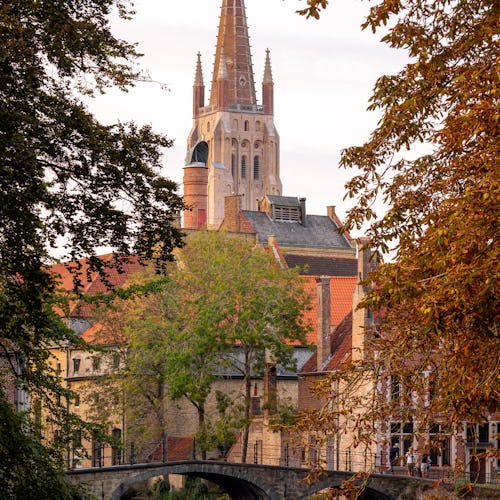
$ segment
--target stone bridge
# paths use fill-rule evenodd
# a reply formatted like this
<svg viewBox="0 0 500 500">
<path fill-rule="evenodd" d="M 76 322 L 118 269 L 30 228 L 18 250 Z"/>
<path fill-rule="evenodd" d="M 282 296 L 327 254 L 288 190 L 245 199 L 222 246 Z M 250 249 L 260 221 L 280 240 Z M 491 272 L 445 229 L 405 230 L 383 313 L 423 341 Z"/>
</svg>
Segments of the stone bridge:
<svg viewBox="0 0 500 500">
<path fill-rule="evenodd" d="M 327 471 L 319 481 L 309 484 L 302 480 L 309 474 L 307 469 L 261 465 L 206 461 L 182 461 L 184 462 L 152 463 L 72 470 L 66 473 L 73 481 L 87 485 L 90 491 L 100 500 L 120 500 L 122 496 L 137 483 L 154 477 L 172 474 L 199 477 L 217 484 L 235 500 L 305 500 L 315 493 L 326 488 L 338 486 L 345 480 L 353 476 L 352 472 Z M 369 476 L 361 500 L 405 500 L 418 498 L 418 493 L 431 488 L 431 482 L 403 476 L 373 474 Z"/>
</svg>

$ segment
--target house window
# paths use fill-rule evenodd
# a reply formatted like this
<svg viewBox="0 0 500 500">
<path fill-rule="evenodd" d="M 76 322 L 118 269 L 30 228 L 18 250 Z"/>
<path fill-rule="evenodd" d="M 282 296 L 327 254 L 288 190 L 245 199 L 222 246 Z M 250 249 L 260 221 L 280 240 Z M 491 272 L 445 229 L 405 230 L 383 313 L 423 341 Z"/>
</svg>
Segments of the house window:
<svg viewBox="0 0 500 500">
<path fill-rule="evenodd" d="M 242 156 L 241 163 L 241 176 L 242 178 L 246 178 L 246 168 L 247 160 L 246 156 Z"/>
<path fill-rule="evenodd" d="M 112 357 L 112 368 L 114 369 L 118 369 L 120 365 L 120 357 L 119 353 L 114 353 Z"/>
<path fill-rule="evenodd" d="M 467 427 L 467 442 L 470 443 L 476 442 L 477 443 L 489 443 L 489 423 L 487 422 L 483 424 L 469 424 Z"/>
<path fill-rule="evenodd" d="M 236 167 L 236 155 L 233 153 L 231 156 L 231 171 L 233 178 L 235 177 Z"/>
<path fill-rule="evenodd" d="M 393 445 L 398 442 L 401 452 L 401 456 L 407 453 L 409 449 L 413 443 L 413 423 L 409 422 L 405 423 L 398 422 L 396 423 L 391 423 L 391 442 Z"/>
<path fill-rule="evenodd" d="M 103 444 L 94 438 L 92 442 L 92 467 L 102 467 L 103 465 Z"/>
<path fill-rule="evenodd" d="M 78 374 L 80 368 L 81 360 L 80 358 L 74 358 L 73 361 L 73 371 L 75 375 Z"/>
<path fill-rule="evenodd" d="M 121 429 L 116 428 L 112 430 L 112 465 L 121 465 L 121 435 L 122 434 Z"/>
<path fill-rule="evenodd" d="M 300 222 L 300 212 L 299 207 L 295 206 L 274 206 L 274 219 L 281 221 Z"/>
<path fill-rule="evenodd" d="M 439 466 L 450 465 L 450 439 L 449 434 L 444 431 L 441 426 L 436 424 L 431 427 L 429 431 L 429 441 L 431 446 L 430 451 L 431 464 Z"/>
<path fill-rule="evenodd" d="M 254 157 L 253 172 L 253 176 L 255 180 L 259 179 L 259 157 L 257 156 Z"/>
<path fill-rule="evenodd" d="M 310 436 L 308 452 L 308 455 L 309 465 L 317 465 L 319 461 L 318 445 L 317 444 L 316 439 L 312 436 Z"/>
<path fill-rule="evenodd" d="M 244 129 L 245 131 L 249 131 L 249 121 L 245 121 L 244 124 Z"/>
<path fill-rule="evenodd" d="M 93 356 L 92 359 L 92 367 L 93 371 L 99 371 L 100 367 L 101 359 L 99 356 Z"/>
<path fill-rule="evenodd" d="M 79 406 L 80 404 L 80 398 L 79 394 L 76 394 L 75 397 L 75 403 L 74 401 L 75 406 Z"/>
</svg>

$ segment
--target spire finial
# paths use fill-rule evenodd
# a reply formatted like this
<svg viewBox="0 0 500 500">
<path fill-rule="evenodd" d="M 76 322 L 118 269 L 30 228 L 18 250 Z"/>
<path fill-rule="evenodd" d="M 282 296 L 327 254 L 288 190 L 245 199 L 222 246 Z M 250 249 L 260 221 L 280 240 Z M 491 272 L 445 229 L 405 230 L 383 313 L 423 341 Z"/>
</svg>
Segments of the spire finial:
<svg viewBox="0 0 500 500">
<path fill-rule="evenodd" d="M 270 57 L 270 50 L 266 49 L 265 65 L 264 69 L 263 84 L 273 84 L 272 72 L 271 68 Z"/>
<path fill-rule="evenodd" d="M 194 85 L 197 86 L 204 86 L 202 69 L 201 60 L 201 54 L 199 51 L 197 54 L 197 61 L 196 65 L 195 76 Z"/>
</svg>

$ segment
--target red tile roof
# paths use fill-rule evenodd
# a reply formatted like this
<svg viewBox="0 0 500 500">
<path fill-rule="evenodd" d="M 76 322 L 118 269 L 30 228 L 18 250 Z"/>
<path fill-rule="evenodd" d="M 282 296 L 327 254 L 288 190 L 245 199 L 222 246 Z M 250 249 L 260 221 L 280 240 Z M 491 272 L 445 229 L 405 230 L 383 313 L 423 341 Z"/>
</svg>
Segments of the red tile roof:
<svg viewBox="0 0 500 500">
<path fill-rule="evenodd" d="M 74 262 L 59 263 L 51 266 L 51 271 L 58 276 L 58 281 L 59 285 L 63 290 L 70 291 L 74 289 L 74 283 L 75 273 L 77 273 L 81 282 L 81 288 L 80 292 L 84 295 L 94 295 L 109 291 L 109 286 L 116 288 L 122 287 L 132 275 L 139 271 L 143 267 L 136 256 L 131 256 L 118 267 L 115 262 L 114 254 L 106 254 L 98 257 L 105 263 L 108 286 L 98 272 L 90 270 L 89 262 L 85 259 Z M 73 301 L 70 306 L 69 316 L 85 317 L 89 314 L 89 306 L 80 304 L 78 301 Z"/>
<path fill-rule="evenodd" d="M 353 294 L 357 281 L 357 277 L 334 277 L 330 277 L 330 321 L 334 329 L 352 309 Z M 308 276 L 304 278 L 305 288 L 311 293 L 311 309 L 305 313 L 306 322 L 310 325 L 311 329 L 308 335 L 308 341 L 315 346 L 317 343 L 317 323 L 318 315 L 316 295 L 316 278 Z"/>
<path fill-rule="evenodd" d="M 326 364 L 322 369 L 322 371 L 333 371 L 339 368 L 340 364 L 351 359 L 352 349 L 352 311 L 350 311 L 339 324 L 330 337 L 331 345 L 331 356 Z M 303 366 L 301 373 L 305 374 L 317 372 L 317 352 L 314 352 L 308 360 Z"/>
</svg>

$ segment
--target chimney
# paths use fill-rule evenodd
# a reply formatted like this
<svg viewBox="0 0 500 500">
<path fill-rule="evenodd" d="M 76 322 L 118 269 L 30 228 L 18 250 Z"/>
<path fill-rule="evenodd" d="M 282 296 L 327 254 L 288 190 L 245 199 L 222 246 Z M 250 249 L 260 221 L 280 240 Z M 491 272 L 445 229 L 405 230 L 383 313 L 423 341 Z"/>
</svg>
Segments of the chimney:
<svg viewBox="0 0 500 500">
<path fill-rule="evenodd" d="M 224 197 L 224 217 L 223 228 L 230 232 L 240 232 L 240 215 L 242 204 L 242 195 L 233 195 Z"/>
<path fill-rule="evenodd" d="M 365 237 L 361 237 L 356 240 L 357 244 L 358 256 L 358 278 L 362 281 L 367 279 L 368 275 L 373 268 L 373 262 L 371 258 L 371 254 L 370 250 L 368 246 L 370 239 Z"/>
<path fill-rule="evenodd" d="M 367 278 L 369 273 L 372 269 L 373 265 L 370 259 L 371 253 L 367 245 L 370 239 L 366 238 L 358 238 L 356 241 L 357 245 L 358 259 L 358 282 L 355 289 L 353 297 L 353 313 L 352 336 L 352 360 L 358 360 L 363 359 L 365 354 L 365 339 L 371 320 L 371 312 L 364 308 L 358 308 L 359 303 L 363 300 L 366 294 L 366 287 L 361 283 Z"/>
<path fill-rule="evenodd" d="M 322 372 L 325 362 L 331 354 L 330 333 L 331 324 L 330 317 L 330 278 L 326 276 L 316 277 L 317 303 L 317 370 Z"/>
<path fill-rule="evenodd" d="M 301 217 L 301 223 L 305 228 L 306 224 L 306 216 L 307 218 L 306 211 L 306 198 L 300 198 L 299 201 L 300 205 Z"/>
</svg>

